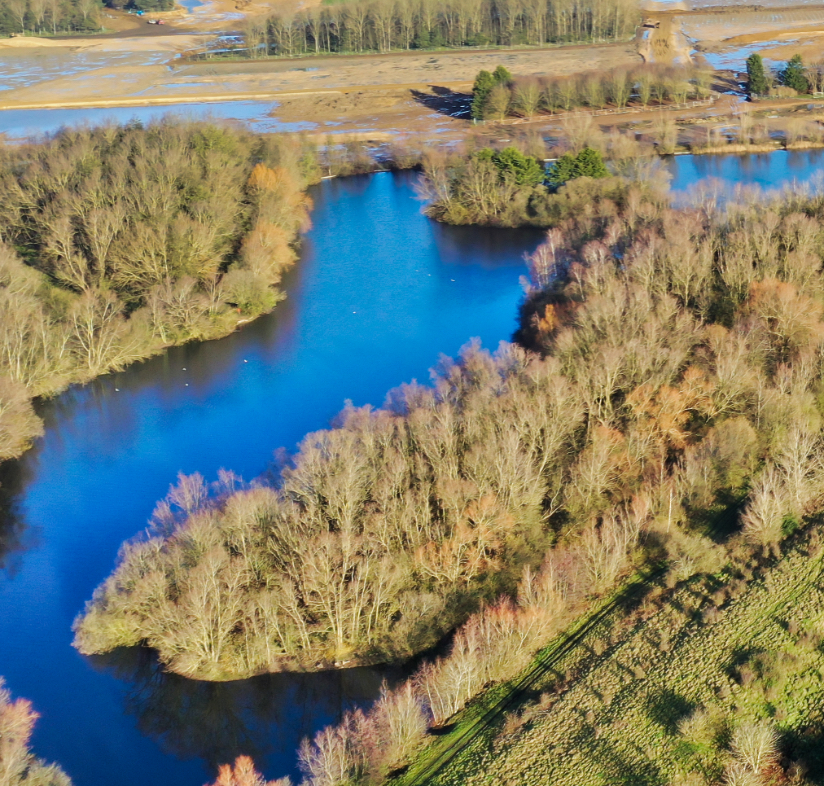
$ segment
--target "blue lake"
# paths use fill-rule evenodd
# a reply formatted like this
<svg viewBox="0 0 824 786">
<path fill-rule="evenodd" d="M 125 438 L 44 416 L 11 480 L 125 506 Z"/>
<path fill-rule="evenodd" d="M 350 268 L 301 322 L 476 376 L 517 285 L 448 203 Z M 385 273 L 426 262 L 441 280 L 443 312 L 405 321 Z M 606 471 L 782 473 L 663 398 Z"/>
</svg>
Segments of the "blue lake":
<svg viewBox="0 0 824 786">
<path fill-rule="evenodd" d="M 294 772 L 295 752 L 301 738 L 338 717 L 343 707 L 375 698 L 385 673 L 366 669 L 311 675 L 276 675 L 223 684 L 200 683 L 162 674 L 147 650 L 124 651 L 105 658 L 84 658 L 71 649 L 71 622 L 98 583 L 110 572 L 120 543 L 140 530 L 178 472 L 200 471 L 211 480 L 222 466 L 251 478 L 265 470 L 276 447 L 292 448 L 306 432 L 326 426 L 345 402 L 380 405 L 389 389 L 409 379 L 426 380 L 440 353 L 453 354 L 473 335 L 492 348 L 515 331 L 524 254 L 540 243 L 540 232 L 447 228 L 422 217 L 410 175 L 380 174 L 325 182 L 314 190 L 314 227 L 306 236 L 299 263 L 284 284 L 289 296 L 274 312 L 221 341 L 189 345 L 67 393 L 41 406 L 47 425 L 45 437 L 20 461 L 6 463 L 0 473 L 0 502 L 6 514 L 0 525 L 0 564 L 0 670 L 15 695 L 29 697 L 42 715 L 33 740 L 38 756 L 60 762 L 78 786 L 199 786 L 214 777 L 215 765 L 243 752 L 253 755 L 270 778 Z"/>
</svg>

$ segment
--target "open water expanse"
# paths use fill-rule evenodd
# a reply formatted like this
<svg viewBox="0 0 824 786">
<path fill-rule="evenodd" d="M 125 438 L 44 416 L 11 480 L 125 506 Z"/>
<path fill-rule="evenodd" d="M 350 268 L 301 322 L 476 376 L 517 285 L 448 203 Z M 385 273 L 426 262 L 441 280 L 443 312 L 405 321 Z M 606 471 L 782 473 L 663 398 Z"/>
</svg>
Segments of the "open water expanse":
<svg viewBox="0 0 824 786">
<path fill-rule="evenodd" d="M 38 756 L 59 762 L 79 786 L 200 786 L 213 777 L 216 764 L 251 753 L 270 778 L 294 772 L 295 752 L 301 738 L 337 718 L 344 707 L 373 700 L 388 673 L 368 668 L 312 675 L 276 675 L 223 684 L 200 683 L 162 674 L 147 650 L 131 650 L 100 658 L 83 658 L 70 647 L 72 621 L 97 584 L 111 571 L 120 542 L 140 531 L 178 472 L 202 472 L 210 481 L 223 466 L 250 478 L 264 472 L 276 447 L 292 449 L 305 433 L 326 426 L 348 398 L 356 404 L 381 404 L 388 389 L 411 379 L 426 380 L 440 353 L 453 354 L 473 335 L 492 349 L 515 330 L 524 255 L 540 242 L 540 232 L 444 227 L 423 217 L 413 189 L 414 175 L 385 174 L 328 181 L 314 189 L 314 227 L 305 238 L 300 261 L 284 283 L 289 298 L 272 313 L 222 340 L 186 346 L 64 394 L 41 406 L 47 433 L 23 459 L 0 466 L 0 670 L 15 695 L 30 698 L 42 716 L 33 739 Z M 823 151 L 752 156 L 680 157 L 670 160 L 674 188 L 682 191 L 703 176 L 772 187 L 811 179 L 824 163 Z"/>
<path fill-rule="evenodd" d="M 111 569 L 120 543 L 140 530 L 178 472 L 200 472 L 212 480 L 223 466 L 250 478 L 262 473 L 279 445 L 292 449 L 305 433 L 326 426 L 345 402 L 380 405 L 389 389 L 413 378 L 424 381 L 440 353 L 454 354 L 473 335 L 492 349 L 515 330 L 524 252 L 535 248 L 541 233 L 442 227 L 422 216 L 412 186 L 413 176 L 386 174 L 325 182 L 312 191 L 316 205 L 299 263 L 284 283 L 289 297 L 268 315 L 223 340 L 190 345 L 66 393 L 41 407 L 48 427 L 45 437 L 20 461 L 5 465 L 0 492 L 8 509 L 0 533 L 6 552 L 0 585 L 0 670 L 15 695 L 29 697 L 42 715 L 33 742 L 39 756 L 59 762 L 79 786 L 200 786 L 214 777 L 214 766 L 241 753 L 253 754 L 270 778 L 293 771 L 299 739 L 335 719 L 346 704 L 374 699 L 384 673 L 365 669 L 313 675 L 280 675 L 222 684 L 198 683 L 160 673 L 147 650 L 132 650 L 101 658 L 84 658 L 71 649 L 71 621 Z"/>
</svg>

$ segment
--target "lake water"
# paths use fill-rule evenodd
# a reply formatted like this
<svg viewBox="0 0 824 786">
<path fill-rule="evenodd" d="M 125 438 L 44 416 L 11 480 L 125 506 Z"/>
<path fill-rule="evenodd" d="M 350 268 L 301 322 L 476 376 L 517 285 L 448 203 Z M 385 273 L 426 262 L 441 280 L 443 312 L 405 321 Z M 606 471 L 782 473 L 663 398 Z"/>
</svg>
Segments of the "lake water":
<svg viewBox="0 0 824 786">
<path fill-rule="evenodd" d="M 388 389 L 414 378 L 425 382 L 440 353 L 453 354 L 473 335 L 492 349 L 515 330 L 524 252 L 535 248 L 541 233 L 444 227 L 422 217 L 409 175 L 382 174 L 325 182 L 313 190 L 316 206 L 298 265 L 284 283 L 289 296 L 275 311 L 223 340 L 177 348 L 163 356 L 70 391 L 43 406 L 47 434 L 23 459 L 0 467 L 0 504 L 7 510 L 0 531 L 6 558 L 0 557 L 0 670 L 15 695 L 30 698 L 41 715 L 33 741 L 37 755 L 60 763 L 79 786 L 200 786 L 213 777 L 215 764 L 251 753 L 271 778 L 293 771 L 299 739 L 336 718 L 344 706 L 373 699 L 384 673 L 362 669 L 319 675 L 276 675 L 226 684 L 198 683 L 161 673 L 148 650 L 130 650 L 99 658 L 84 658 L 71 649 L 71 622 L 98 583 L 110 572 L 120 543 L 140 530 L 178 472 L 199 471 L 212 480 L 223 466 L 250 478 L 262 473 L 279 445 L 291 449 L 306 432 L 326 426 L 347 399 L 380 406 Z"/>
<path fill-rule="evenodd" d="M 781 150 L 770 153 L 749 155 L 687 155 L 670 157 L 665 162 L 672 175 L 671 188 L 679 192 L 687 191 L 700 181 L 711 178 L 722 181 L 731 189 L 737 186 L 754 186 L 766 190 L 778 189 L 793 183 L 807 183 L 821 177 L 824 172 L 824 149 L 789 151 Z"/>
</svg>

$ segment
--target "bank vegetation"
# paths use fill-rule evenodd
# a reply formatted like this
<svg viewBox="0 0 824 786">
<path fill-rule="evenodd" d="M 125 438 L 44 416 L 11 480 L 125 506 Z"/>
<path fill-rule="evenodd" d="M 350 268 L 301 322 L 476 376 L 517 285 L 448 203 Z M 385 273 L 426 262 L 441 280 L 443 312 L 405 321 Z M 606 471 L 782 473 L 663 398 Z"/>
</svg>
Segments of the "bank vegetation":
<svg viewBox="0 0 824 786">
<path fill-rule="evenodd" d="M 299 140 L 260 136 L 216 126 L 172 123 L 149 127 L 112 127 L 86 131 L 65 131 L 46 141 L 0 148 L 0 459 L 19 455 L 43 429 L 31 406 L 32 397 L 52 395 L 72 383 L 85 381 L 159 352 L 173 344 L 225 335 L 237 325 L 273 308 L 285 295 L 278 287 L 283 274 L 294 262 L 297 233 L 308 226 L 311 203 L 304 191 L 308 181 L 319 177 L 316 158 Z"/>
<path fill-rule="evenodd" d="M 30 741 L 38 715 L 28 700 L 22 699 L 13 700 L 10 691 L 5 687 L 3 679 L 0 677 L 0 786 L 71 786 L 71 781 L 57 765 L 49 765 L 36 758 L 30 749 Z"/>
<path fill-rule="evenodd" d="M 448 655 L 422 665 L 410 680 L 389 691 L 368 712 L 354 711 L 304 744 L 299 756 L 306 786 L 341 786 L 347 784 L 416 783 L 416 757 L 445 753 L 426 731 L 447 725 L 482 688 L 511 679 L 529 664 L 534 652 L 633 572 L 667 567 L 663 582 L 634 616 L 616 613 L 617 629 L 596 632 L 546 673 L 547 693 L 507 719 L 432 783 L 485 782 L 491 772 L 521 782 L 537 782 L 532 767 L 555 772 L 559 783 L 597 782 L 608 771 L 617 781 L 651 771 L 660 783 L 769 783 L 793 774 L 803 784 L 803 761 L 821 763 L 807 725 L 821 701 L 819 624 L 824 605 L 813 586 L 820 573 L 820 512 L 824 499 L 824 382 L 821 357 L 824 346 L 824 197 L 788 193 L 767 203 L 759 200 L 720 207 L 711 200 L 681 211 L 651 201 L 632 189 L 620 205 L 607 199 L 577 210 L 530 257 L 530 285 L 520 338 L 528 367 L 544 369 L 547 384 L 569 386 L 580 417 L 556 484 L 546 484 L 541 506 L 553 541 L 539 566 L 524 563 L 517 591 L 484 604 L 455 634 Z M 596 683 L 575 688 L 581 661 L 598 670 Z M 623 635 L 629 632 L 619 660 L 600 656 Z M 794 740 L 795 764 L 780 752 L 781 735 Z M 567 692 L 559 720 L 550 712 Z M 498 419 L 494 428 L 505 433 L 513 426 Z M 661 682 L 639 684 L 656 670 Z M 511 747 L 522 731 L 524 747 Z"/>
</svg>

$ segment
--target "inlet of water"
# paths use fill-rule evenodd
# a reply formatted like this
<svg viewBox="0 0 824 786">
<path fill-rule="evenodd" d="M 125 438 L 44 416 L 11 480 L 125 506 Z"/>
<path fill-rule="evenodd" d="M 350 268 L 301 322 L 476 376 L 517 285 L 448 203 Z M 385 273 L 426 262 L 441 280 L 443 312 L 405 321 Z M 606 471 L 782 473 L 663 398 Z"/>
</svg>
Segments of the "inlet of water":
<svg viewBox="0 0 824 786">
<path fill-rule="evenodd" d="M 473 335 L 492 349 L 515 330 L 524 254 L 541 240 L 538 232 L 441 227 L 422 216 L 408 175 L 383 174 L 326 182 L 314 189 L 314 228 L 306 237 L 299 263 L 284 284 L 289 297 L 271 315 L 222 340 L 186 346 L 64 394 L 42 406 L 47 435 L 20 461 L 4 464 L 0 501 L 7 514 L 0 525 L 0 542 L 6 550 L 0 582 L 0 671 L 15 694 L 31 699 L 41 714 L 33 744 L 39 756 L 60 762 L 78 786 L 199 786 L 214 776 L 214 766 L 241 753 L 253 754 L 270 777 L 292 772 L 299 739 L 338 717 L 343 707 L 375 698 L 383 672 L 364 669 L 317 675 L 280 675 L 216 685 L 163 675 L 147 651 L 132 650 L 87 660 L 70 647 L 72 619 L 112 567 L 119 544 L 139 531 L 178 471 L 203 473 L 209 479 L 223 466 L 250 478 L 262 473 L 277 446 L 293 447 L 306 432 L 326 426 L 345 401 L 380 405 L 390 387 L 415 378 L 425 382 L 440 353 L 454 354 Z"/>
</svg>

